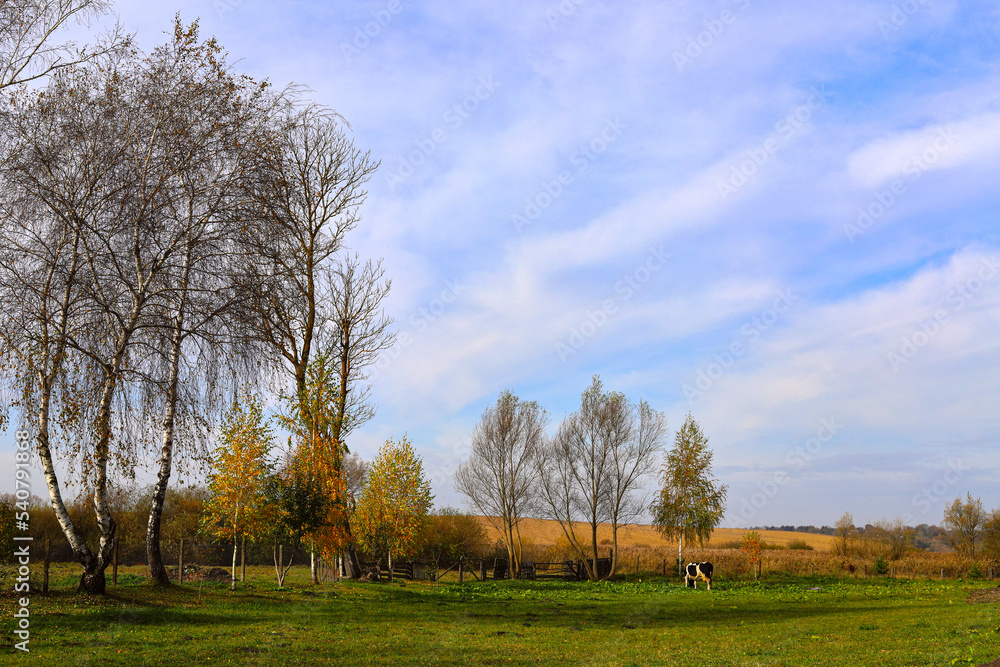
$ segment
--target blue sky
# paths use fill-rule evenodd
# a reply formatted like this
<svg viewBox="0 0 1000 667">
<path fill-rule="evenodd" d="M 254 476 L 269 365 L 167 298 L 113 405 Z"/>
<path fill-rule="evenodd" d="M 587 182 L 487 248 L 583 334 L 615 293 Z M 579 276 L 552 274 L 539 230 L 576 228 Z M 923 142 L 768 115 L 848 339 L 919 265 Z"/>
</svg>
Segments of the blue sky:
<svg viewBox="0 0 1000 667">
<path fill-rule="evenodd" d="M 247 73 L 276 83 L 301 83 L 350 122 L 357 144 L 383 161 L 349 245 L 363 255 L 383 257 L 394 286 L 387 306 L 404 338 L 379 364 L 373 389 L 380 413 L 348 444 L 370 458 L 385 438 L 407 432 L 424 457 L 439 504 L 462 505 L 450 482 L 479 414 L 505 387 L 548 408 L 554 428 L 597 373 L 607 386 L 664 410 L 675 430 L 690 410 L 710 438 L 717 476 L 731 487 L 726 525 L 832 523 L 846 510 L 861 522 L 902 516 L 912 523 L 939 523 L 945 502 L 970 491 L 990 508 L 998 506 L 1000 423 L 1000 77 L 1000 9 L 987 2 L 595 2 L 286 2 L 117 2 L 116 11 L 146 50 L 163 40 L 174 14 L 201 21 L 203 36 L 215 35 Z"/>
</svg>

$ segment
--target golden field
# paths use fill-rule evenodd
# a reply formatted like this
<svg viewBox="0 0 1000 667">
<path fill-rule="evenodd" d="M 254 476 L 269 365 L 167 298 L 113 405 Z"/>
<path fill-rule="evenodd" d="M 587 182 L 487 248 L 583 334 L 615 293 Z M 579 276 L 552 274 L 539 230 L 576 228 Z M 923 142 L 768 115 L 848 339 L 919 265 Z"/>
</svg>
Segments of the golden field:
<svg viewBox="0 0 1000 667">
<path fill-rule="evenodd" d="M 666 541 L 653 526 L 643 525 L 630 525 L 619 528 L 618 542 L 621 549 L 641 548 L 676 551 L 677 545 L 676 541 Z M 521 536 L 524 541 L 536 547 L 548 547 L 560 545 L 566 541 L 559 523 L 555 521 L 538 519 L 522 519 L 520 526 Z M 835 540 L 834 536 L 786 531 L 759 531 L 766 543 L 778 546 L 785 546 L 794 541 L 803 541 L 817 551 L 832 551 Z M 748 530 L 742 529 L 721 528 L 714 531 L 710 540 L 705 544 L 705 548 L 712 548 L 728 542 L 739 541 Z M 611 524 L 600 524 L 598 528 L 598 542 L 605 547 L 611 547 Z M 495 541 L 500 538 L 500 533 L 492 525 L 487 517 L 476 517 L 484 525 L 491 540 Z M 576 524 L 577 535 L 586 535 L 589 527 L 584 524 Z"/>
</svg>

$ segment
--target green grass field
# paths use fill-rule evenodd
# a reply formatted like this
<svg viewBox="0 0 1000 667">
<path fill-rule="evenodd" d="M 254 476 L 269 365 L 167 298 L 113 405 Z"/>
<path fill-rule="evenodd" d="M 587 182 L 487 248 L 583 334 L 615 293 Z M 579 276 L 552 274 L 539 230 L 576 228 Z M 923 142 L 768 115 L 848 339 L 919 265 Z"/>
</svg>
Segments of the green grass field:
<svg viewBox="0 0 1000 667">
<path fill-rule="evenodd" d="M 1000 617 L 997 602 L 968 604 L 969 592 L 996 586 L 991 582 L 921 581 L 874 579 L 787 578 L 758 584 L 718 581 L 713 592 L 686 590 L 675 581 L 658 578 L 609 583 L 511 582 L 358 584 L 345 582 L 311 586 L 306 568 L 296 568 L 280 592 L 265 568 L 254 568 L 245 590 L 230 591 L 227 583 L 203 584 L 200 602 L 198 582 L 160 592 L 135 575 L 124 574 L 105 598 L 78 597 L 72 588 L 76 578 L 67 565 L 53 571 L 54 593 L 32 595 L 31 655 L 13 655 L 12 595 L 4 592 L 3 664 L 78 666 L 91 665 L 301 665 L 326 664 L 507 665 L 976 665 L 1000 657 Z"/>
</svg>

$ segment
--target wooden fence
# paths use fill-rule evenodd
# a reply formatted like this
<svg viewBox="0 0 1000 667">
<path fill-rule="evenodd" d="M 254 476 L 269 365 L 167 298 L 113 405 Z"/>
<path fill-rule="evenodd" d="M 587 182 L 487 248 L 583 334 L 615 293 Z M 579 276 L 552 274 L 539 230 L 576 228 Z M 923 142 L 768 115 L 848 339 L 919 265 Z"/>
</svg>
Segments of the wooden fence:
<svg viewBox="0 0 1000 667">
<path fill-rule="evenodd" d="M 456 572 L 459 583 L 464 583 L 466 578 L 479 581 L 509 579 L 511 575 L 508 561 L 501 559 L 463 559 L 451 562 L 431 561 L 397 561 L 393 563 L 391 578 L 396 579 L 437 581 L 449 573 Z M 553 562 L 522 562 L 517 578 L 531 580 L 563 580 L 567 581 L 587 579 L 587 568 L 581 560 L 575 561 L 568 560 Z M 390 579 L 390 574 L 387 563 L 361 563 L 362 572 L 378 572 L 379 579 Z M 597 573 L 600 578 L 610 573 L 611 558 L 600 558 L 597 562 Z"/>
</svg>

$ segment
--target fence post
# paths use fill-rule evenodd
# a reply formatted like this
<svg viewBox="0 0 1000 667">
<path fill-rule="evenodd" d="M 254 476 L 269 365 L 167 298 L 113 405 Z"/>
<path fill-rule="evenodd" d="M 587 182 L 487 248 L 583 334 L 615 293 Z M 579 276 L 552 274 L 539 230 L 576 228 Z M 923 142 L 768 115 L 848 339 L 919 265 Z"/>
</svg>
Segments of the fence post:
<svg viewBox="0 0 1000 667">
<path fill-rule="evenodd" d="M 183 561 L 184 541 L 182 537 L 179 542 L 179 556 L 178 579 L 178 583 L 181 584 L 183 583 Z"/>
<path fill-rule="evenodd" d="M 113 558 L 113 565 L 112 584 L 117 586 L 118 564 L 119 544 L 120 540 L 120 536 L 116 534 L 114 539 Z"/>
<path fill-rule="evenodd" d="M 463 557 L 460 557 L 459 561 L 458 570 L 459 584 L 463 584 Z"/>
<path fill-rule="evenodd" d="M 487 569 L 485 559 L 480 559 L 480 573 L 482 581 L 486 581 L 487 577 Z"/>
<path fill-rule="evenodd" d="M 49 568 L 51 560 L 51 539 L 47 539 L 46 542 L 44 562 L 43 594 L 47 594 L 49 585 Z"/>
<path fill-rule="evenodd" d="M 815 562 L 812 562 L 811 565 L 811 575 L 814 576 L 815 576 Z"/>
<path fill-rule="evenodd" d="M 940 577 L 943 581 L 944 577 L 945 569 L 943 568 L 941 568 L 941 575 Z"/>
</svg>

